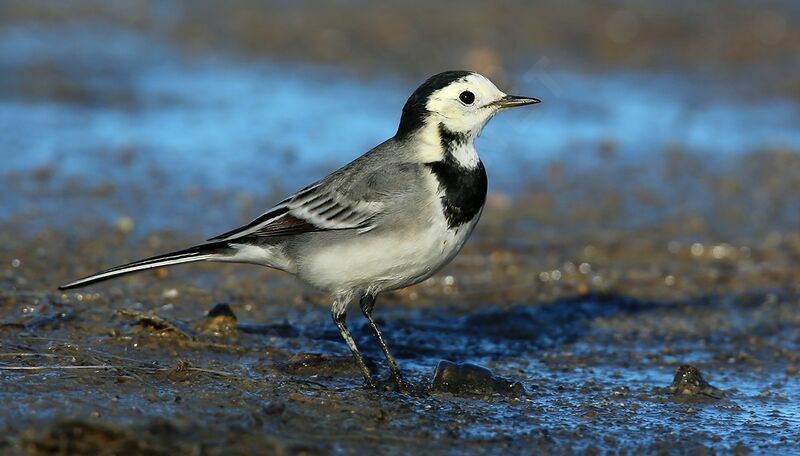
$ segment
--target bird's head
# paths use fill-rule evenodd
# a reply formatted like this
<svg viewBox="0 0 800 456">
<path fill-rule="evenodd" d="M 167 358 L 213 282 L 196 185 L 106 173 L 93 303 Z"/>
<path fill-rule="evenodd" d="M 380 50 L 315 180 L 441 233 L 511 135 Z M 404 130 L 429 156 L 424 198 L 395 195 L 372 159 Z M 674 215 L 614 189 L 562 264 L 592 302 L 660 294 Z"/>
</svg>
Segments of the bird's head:
<svg viewBox="0 0 800 456">
<path fill-rule="evenodd" d="M 429 128 L 437 129 L 442 126 L 452 133 L 471 137 L 477 137 L 487 122 L 499 111 L 511 107 L 528 105 L 541 102 L 535 98 L 508 95 L 501 91 L 487 78 L 477 73 L 468 71 L 446 71 L 430 77 L 410 96 L 404 107 L 396 137 L 404 138 Z"/>
</svg>

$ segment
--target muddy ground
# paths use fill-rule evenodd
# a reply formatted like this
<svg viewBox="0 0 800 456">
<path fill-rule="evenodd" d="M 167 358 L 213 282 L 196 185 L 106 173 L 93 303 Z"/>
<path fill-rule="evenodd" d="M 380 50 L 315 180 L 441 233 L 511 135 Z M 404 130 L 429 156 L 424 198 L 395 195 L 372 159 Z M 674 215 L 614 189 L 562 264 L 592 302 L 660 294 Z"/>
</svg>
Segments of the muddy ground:
<svg viewBox="0 0 800 456">
<path fill-rule="evenodd" d="M 800 436 L 798 369 L 800 362 L 799 280 L 800 236 L 791 229 L 797 203 L 782 188 L 798 179 L 795 155 L 763 152 L 742 158 L 740 166 L 718 171 L 771 203 L 753 206 L 725 185 L 696 187 L 715 180 L 714 171 L 694 167 L 683 175 L 683 189 L 655 185 L 642 201 L 640 186 L 618 191 L 615 208 L 588 202 L 586 192 L 614 193 L 602 182 L 616 182 L 627 167 L 608 165 L 606 178 L 591 185 L 588 174 L 554 172 L 517 198 L 494 193 L 480 229 L 461 255 L 441 273 L 419 286 L 380 297 L 376 314 L 404 372 L 419 391 L 414 396 L 365 389 L 346 347 L 329 318 L 328 298 L 277 272 L 236 265 L 196 265 L 149 272 L 76 292 L 59 293 L 54 286 L 103 267 L 189 244 L 202 238 L 174 232 L 130 233 L 128 224 L 86 219 L 78 226 L 27 231 L 24 216 L 6 223 L 2 231 L 0 383 L 5 411 L 0 419 L 2 449 L 14 453 L 39 454 L 98 451 L 203 454 L 259 451 L 278 454 L 383 453 L 477 454 L 603 452 L 736 453 L 791 452 Z M 485 381 L 471 387 L 428 390 L 440 360 L 484 366 L 516 387 L 493 390 Z M 354 308 L 349 323 L 373 370 L 384 379 L 388 371 L 364 321 Z M 681 365 L 693 365 L 714 388 L 669 387 Z M 65 206 L 115 203 L 69 185 L 61 190 Z M 663 158 L 679 170 L 694 164 L 692 157 L 673 154 Z M 234 313 L 207 317 L 208 310 L 226 303 Z M 683 192 L 695 192 L 692 208 L 681 205 Z M 158 187 L 141 190 L 145 200 Z M 214 204 L 197 198 L 190 205 Z M 764 210 L 763 218 L 746 216 Z"/>
</svg>

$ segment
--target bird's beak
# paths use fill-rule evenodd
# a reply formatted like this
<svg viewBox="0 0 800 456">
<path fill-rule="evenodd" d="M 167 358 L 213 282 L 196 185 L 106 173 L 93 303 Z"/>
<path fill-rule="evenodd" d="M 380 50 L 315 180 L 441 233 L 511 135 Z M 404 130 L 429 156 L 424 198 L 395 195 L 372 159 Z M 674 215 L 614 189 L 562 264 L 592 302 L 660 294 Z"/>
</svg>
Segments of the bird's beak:
<svg viewBox="0 0 800 456">
<path fill-rule="evenodd" d="M 502 108 L 507 108 L 527 105 L 539 103 L 542 101 L 536 98 L 520 96 L 506 95 L 500 99 L 490 104 Z"/>
</svg>

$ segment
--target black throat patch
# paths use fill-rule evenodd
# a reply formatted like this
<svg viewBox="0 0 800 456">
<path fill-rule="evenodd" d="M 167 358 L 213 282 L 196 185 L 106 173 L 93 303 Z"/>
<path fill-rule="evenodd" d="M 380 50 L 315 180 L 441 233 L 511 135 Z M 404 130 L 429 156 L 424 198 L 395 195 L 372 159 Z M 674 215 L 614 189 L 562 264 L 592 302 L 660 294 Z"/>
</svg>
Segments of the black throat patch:
<svg viewBox="0 0 800 456">
<path fill-rule="evenodd" d="M 474 168 L 468 168 L 460 164 L 453 155 L 452 151 L 467 141 L 467 136 L 449 131 L 440 123 L 439 129 L 442 145 L 445 151 L 444 160 L 427 164 L 439 182 L 439 187 L 443 194 L 441 198 L 445 216 L 448 222 L 448 227 L 452 229 L 470 222 L 479 213 L 485 202 L 488 184 L 487 177 L 484 166 L 480 160 Z"/>
</svg>

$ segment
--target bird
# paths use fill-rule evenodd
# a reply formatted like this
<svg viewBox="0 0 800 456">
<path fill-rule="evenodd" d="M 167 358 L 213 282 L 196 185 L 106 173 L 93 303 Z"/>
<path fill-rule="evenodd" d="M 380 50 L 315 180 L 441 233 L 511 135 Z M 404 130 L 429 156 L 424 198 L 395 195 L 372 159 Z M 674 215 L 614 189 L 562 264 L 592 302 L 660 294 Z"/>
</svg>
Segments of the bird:
<svg viewBox="0 0 800 456">
<path fill-rule="evenodd" d="M 404 105 L 395 135 L 329 175 L 287 197 L 249 223 L 188 248 L 144 259 L 108 269 L 60 286 L 60 290 L 74 289 L 139 271 L 201 261 L 254 264 L 284 271 L 332 296 L 331 316 L 350 351 L 367 387 L 374 388 L 380 383 L 374 380 L 346 324 L 347 308 L 356 300 L 386 360 L 390 373 L 387 386 L 402 392 L 408 392 L 408 386 L 373 316 L 377 296 L 383 292 L 405 288 L 425 280 L 451 261 L 463 247 L 483 212 L 488 186 L 487 173 L 475 147 L 475 141 L 489 120 L 505 109 L 540 103 L 538 98 L 507 95 L 486 77 L 474 71 L 452 70 L 432 75 L 412 93 Z"/>
</svg>

